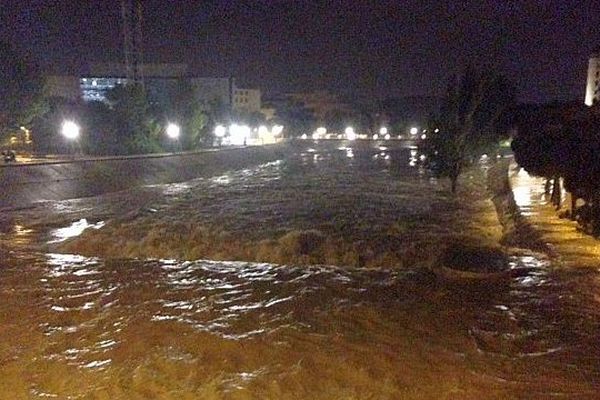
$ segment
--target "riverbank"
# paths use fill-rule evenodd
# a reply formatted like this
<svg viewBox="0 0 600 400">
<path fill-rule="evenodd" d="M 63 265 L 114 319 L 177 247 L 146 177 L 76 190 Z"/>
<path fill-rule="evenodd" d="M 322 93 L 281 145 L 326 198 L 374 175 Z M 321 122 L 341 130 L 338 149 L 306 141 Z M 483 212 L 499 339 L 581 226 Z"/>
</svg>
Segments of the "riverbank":
<svg viewBox="0 0 600 400">
<path fill-rule="evenodd" d="M 201 176 L 210 176 L 234 168 L 242 168 L 279 159 L 289 150 L 286 143 L 270 145 L 201 150 L 190 152 L 123 156 L 75 158 L 66 160 L 48 160 L 27 164 L 0 164 L 0 186 L 3 190 L 0 200 L 0 210 L 27 206 L 36 202 L 72 199 L 95 196 L 143 185 L 182 182 Z"/>
<path fill-rule="evenodd" d="M 152 206 L 157 211 L 138 210 L 109 221 L 100 229 L 89 229 L 80 236 L 59 245 L 58 251 L 107 258 L 154 258 L 188 260 L 202 259 L 265 262 L 281 264 L 323 264 L 354 267 L 378 267 L 395 268 L 431 264 L 445 247 L 453 243 L 464 243 L 484 247 L 498 247 L 503 232 L 487 189 L 484 170 L 476 168 L 465 174 L 461 179 L 457 196 L 449 193 L 447 182 L 429 178 L 425 173 L 404 176 L 400 179 L 381 174 L 373 175 L 356 170 L 330 171 L 326 168 L 307 168 L 290 173 L 298 165 L 281 162 L 242 172 L 235 171 L 189 188 L 179 199 L 168 204 Z M 312 158 L 319 154 L 309 153 Z"/>
<path fill-rule="evenodd" d="M 566 218 L 559 218 L 557 212 L 551 204 L 548 196 L 544 192 L 544 179 L 532 177 L 512 162 L 509 169 L 507 166 L 507 176 L 513 191 L 516 205 L 537 235 L 540 242 L 545 243 L 551 254 L 553 254 L 558 265 L 570 267 L 600 268 L 600 241 L 578 230 L 577 223 Z"/>
</svg>

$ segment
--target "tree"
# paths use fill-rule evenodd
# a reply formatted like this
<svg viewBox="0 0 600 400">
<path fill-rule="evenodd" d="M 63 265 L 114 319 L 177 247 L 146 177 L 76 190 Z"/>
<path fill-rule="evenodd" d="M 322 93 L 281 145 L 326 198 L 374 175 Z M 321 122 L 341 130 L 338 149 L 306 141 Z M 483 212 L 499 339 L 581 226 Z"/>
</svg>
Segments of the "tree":
<svg viewBox="0 0 600 400">
<path fill-rule="evenodd" d="M 430 122 L 429 139 L 424 142 L 423 149 L 429 160 L 428 165 L 438 177 L 446 177 L 450 179 L 452 193 L 456 191 L 457 181 L 464 168 L 470 165 L 484 154 L 492 152 L 496 149 L 501 138 L 507 134 L 509 126 L 507 112 L 514 102 L 515 91 L 512 85 L 501 75 L 491 72 L 482 72 L 469 67 L 459 80 L 450 83 L 440 111 Z"/>
<path fill-rule="evenodd" d="M 116 123 L 118 127 L 118 133 L 117 138 L 119 145 L 119 153 L 125 153 L 129 154 L 158 152 L 162 150 L 160 143 L 161 132 L 165 129 L 158 123 L 156 119 L 151 113 L 145 90 L 142 85 L 134 84 L 129 85 L 119 85 L 107 92 L 106 97 L 110 104 L 113 112 L 113 121 L 109 121 L 111 124 Z"/>
<path fill-rule="evenodd" d="M 178 83 L 170 105 L 166 111 L 168 118 L 180 124 L 182 131 L 181 144 L 183 149 L 189 150 L 199 148 L 208 143 L 211 136 L 207 126 L 210 118 L 208 109 L 210 106 L 199 99 L 195 92 L 194 87 L 188 82 L 183 80 Z"/>
<path fill-rule="evenodd" d="M 36 116 L 32 123 L 33 127 L 32 134 L 33 149 L 38 152 L 43 153 L 61 153 L 68 152 L 71 145 L 61 134 L 61 125 L 66 120 L 72 119 L 78 121 L 83 111 L 82 104 L 60 97 L 49 97 L 44 100 L 45 106 L 45 112 Z"/>
<path fill-rule="evenodd" d="M 594 136 L 589 133 L 590 117 L 587 110 L 582 104 L 555 103 L 534 106 L 528 105 L 521 106 L 515 113 L 515 125 L 518 131 L 511 144 L 515 157 L 515 161 L 531 175 L 542 177 L 546 178 L 546 194 L 549 194 L 552 187 L 552 202 L 558 210 L 561 205 L 561 191 L 560 178 L 573 173 L 567 171 L 566 167 L 571 163 L 579 164 L 571 158 L 586 149 L 579 144 L 581 133 L 585 131 L 585 136 L 589 139 Z"/>
<path fill-rule="evenodd" d="M 312 129 L 316 121 L 313 111 L 305 106 L 302 102 L 289 101 L 277 108 L 275 121 L 285 126 L 287 131 L 293 136 L 299 136 L 305 133 L 311 132 Z"/>
<path fill-rule="evenodd" d="M 43 89 L 44 83 L 37 66 L 7 43 L 0 42 L 0 138 L 21 126 L 30 127 L 34 119 L 46 111 L 43 96 Z"/>
<path fill-rule="evenodd" d="M 119 143 L 119 132 L 120 128 L 118 122 L 115 118 L 114 113 L 106 103 L 96 101 L 85 104 L 82 114 L 82 129 L 85 134 L 82 137 L 82 146 L 88 154 L 108 155 L 124 153 L 126 149 Z"/>
<path fill-rule="evenodd" d="M 556 107 L 554 111 L 550 105 L 529 115 L 524 121 L 519 121 L 518 132 L 512 143 L 515 159 L 519 165 L 532 175 L 550 178 L 554 181 L 552 200 L 558 209 L 561 202 L 560 189 L 560 177 L 564 182 L 564 187 L 571 195 L 571 209 L 563 215 L 576 219 L 586 232 L 595 235 L 600 235 L 600 162 L 597 155 L 600 151 L 600 134 L 597 129 L 600 120 L 599 109 L 579 106 L 575 107 L 569 106 Z M 537 123 L 533 124 L 529 123 L 532 115 L 537 116 Z M 578 198 L 585 202 L 582 206 L 576 207 Z"/>
</svg>

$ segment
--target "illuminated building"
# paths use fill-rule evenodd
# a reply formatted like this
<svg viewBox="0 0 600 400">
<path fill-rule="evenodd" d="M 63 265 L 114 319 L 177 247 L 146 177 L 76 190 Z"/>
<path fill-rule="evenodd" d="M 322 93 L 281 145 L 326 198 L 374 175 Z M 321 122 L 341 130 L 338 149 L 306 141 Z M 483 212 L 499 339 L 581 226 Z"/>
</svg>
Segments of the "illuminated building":
<svg viewBox="0 0 600 400">
<path fill-rule="evenodd" d="M 600 53 L 596 53 L 592 54 L 589 60 L 587 78 L 586 92 L 585 99 L 585 103 L 587 106 L 591 106 L 597 102 L 600 98 Z"/>
</svg>

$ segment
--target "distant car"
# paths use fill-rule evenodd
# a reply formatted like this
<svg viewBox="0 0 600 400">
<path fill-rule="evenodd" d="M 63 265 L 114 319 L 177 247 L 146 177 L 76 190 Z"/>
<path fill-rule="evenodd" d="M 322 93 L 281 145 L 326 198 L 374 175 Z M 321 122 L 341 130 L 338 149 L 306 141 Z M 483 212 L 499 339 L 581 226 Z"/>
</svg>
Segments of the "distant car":
<svg viewBox="0 0 600 400">
<path fill-rule="evenodd" d="M 14 151 L 10 150 L 5 150 L 1 153 L 5 163 L 14 162 L 16 161 L 16 154 Z"/>
</svg>

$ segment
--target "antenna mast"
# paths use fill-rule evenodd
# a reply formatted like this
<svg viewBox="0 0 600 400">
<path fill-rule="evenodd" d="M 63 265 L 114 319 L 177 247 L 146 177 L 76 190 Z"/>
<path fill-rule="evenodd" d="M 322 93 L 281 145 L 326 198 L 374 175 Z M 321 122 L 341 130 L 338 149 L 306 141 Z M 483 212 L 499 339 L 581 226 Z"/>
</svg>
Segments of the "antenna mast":
<svg viewBox="0 0 600 400">
<path fill-rule="evenodd" d="M 142 60 L 142 9 L 140 0 L 121 0 L 121 7 L 124 47 L 125 77 L 128 83 L 139 84 L 143 84 L 143 76 L 140 67 Z"/>
</svg>

